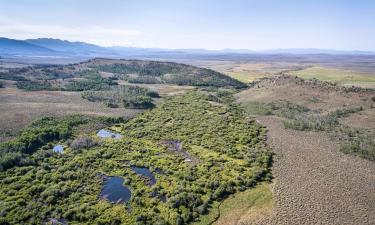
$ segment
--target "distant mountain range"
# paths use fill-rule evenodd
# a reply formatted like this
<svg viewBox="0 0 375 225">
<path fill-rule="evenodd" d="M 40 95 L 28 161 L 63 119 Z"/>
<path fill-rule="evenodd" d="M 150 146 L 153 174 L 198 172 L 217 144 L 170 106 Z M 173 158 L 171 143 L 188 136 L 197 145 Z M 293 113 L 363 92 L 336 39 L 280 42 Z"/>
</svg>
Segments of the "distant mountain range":
<svg viewBox="0 0 375 225">
<path fill-rule="evenodd" d="M 256 51 L 237 49 L 212 50 L 200 49 L 169 49 L 147 48 L 125 47 L 120 46 L 110 47 L 104 47 L 83 42 L 74 42 L 58 39 L 46 38 L 19 40 L 4 38 L 0 38 L 0 57 L 21 57 L 25 56 L 52 57 L 112 57 L 116 58 L 127 57 L 171 57 L 175 58 L 192 55 L 197 56 L 224 55 L 230 54 L 245 55 L 258 54 L 271 55 L 288 54 L 301 55 L 318 54 L 341 55 L 375 55 L 375 52 L 365 51 L 346 51 L 317 49 L 279 49 Z"/>
</svg>

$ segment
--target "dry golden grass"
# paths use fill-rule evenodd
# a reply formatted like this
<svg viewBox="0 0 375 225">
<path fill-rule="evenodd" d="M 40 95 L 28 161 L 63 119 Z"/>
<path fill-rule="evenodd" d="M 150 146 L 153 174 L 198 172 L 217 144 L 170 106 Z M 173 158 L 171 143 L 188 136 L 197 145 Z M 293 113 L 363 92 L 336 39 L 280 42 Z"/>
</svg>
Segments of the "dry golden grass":
<svg viewBox="0 0 375 225">
<path fill-rule="evenodd" d="M 129 118 L 134 116 L 143 111 L 141 110 L 118 108 L 109 108 L 100 103 L 90 102 L 82 99 L 80 93 L 76 92 L 48 91 L 38 91 L 28 92 L 17 89 L 9 83 L 7 83 L 7 88 L 0 88 L 0 128 L 1 126 L 0 140 L 5 140 L 13 135 L 32 121 L 43 116 L 60 116 L 72 114 L 78 114 L 100 116 L 112 116 Z"/>
<path fill-rule="evenodd" d="M 230 197 L 219 204 L 220 203 L 214 203 L 208 214 L 201 217 L 199 221 L 192 224 L 195 225 L 205 225 L 209 224 L 222 225 L 253 224 L 257 221 L 263 218 L 268 216 L 271 212 L 274 204 L 272 194 L 269 183 L 264 183 L 252 188 L 235 194 Z"/>
<path fill-rule="evenodd" d="M 271 214 L 271 212 L 274 204 L 271 190 L 269 184 L 261 184 L 255 188 L 240 192 L 225 200 L 220 206 L 220 216 L 215 225 L 233 225 L 242 224 L 240 225 L 254 224 L 261 219 Z"/>
<path fill-rule="evenodd" d="M 320 80 L 333 82 L 342 85 L 349 86 L 353 86 L 351 85 L 369 88 L 375 88 L 375 73 L 366 73 L 349 70 L 334 68 L 323 67 L 317 66 L 313 66 L 302 70 L 292 71 L 289 73 L 292 75 L 301 77 L 307 79 L 315 78 Z"/>
</svg>

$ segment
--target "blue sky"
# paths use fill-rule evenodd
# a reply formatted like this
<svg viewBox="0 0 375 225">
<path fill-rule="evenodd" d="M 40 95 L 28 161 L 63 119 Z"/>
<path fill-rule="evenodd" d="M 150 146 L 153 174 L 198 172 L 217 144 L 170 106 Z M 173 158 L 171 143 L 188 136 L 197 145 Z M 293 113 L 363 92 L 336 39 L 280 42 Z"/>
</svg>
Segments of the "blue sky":
<svg viewBox="0 0 375 225">
<path fill-rule="evenodd" d="M 375 1 L 368 0 L 235 0 L 60 0 L 0 0 L 0 36 L 21 39 L 43 37 L 59 38 L 74 41 L 84 41 L 106 46 L 122 45 L 127 46 L 169 48 L 190 48 L 223 49 L 230 48 L 259 50 L 281 48 L 314 48 L 348 50 L 364 50 L 375 51 Z"/>
</svg>

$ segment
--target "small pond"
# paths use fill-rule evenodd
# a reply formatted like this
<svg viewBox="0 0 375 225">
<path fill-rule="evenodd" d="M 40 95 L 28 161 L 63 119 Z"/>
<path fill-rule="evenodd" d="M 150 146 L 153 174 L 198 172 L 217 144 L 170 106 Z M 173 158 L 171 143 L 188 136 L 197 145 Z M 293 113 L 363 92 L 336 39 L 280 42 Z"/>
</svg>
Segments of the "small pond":
<svg viewBox="0 0 375 225">
<path fill-rule="evenodd" d="M 109 201 L 112 203 L 126 203 L 130 200 L 131 196 L 131 192 L 129 188 L 123 185 L 124 181 L 125 180 L 121 177 L 113 176 L 109 177 L 106 177 L 104 181 L 104 185 L 101 191 L 100 196 L 100 197 Z"/>
<path fill-rule="evenodd" d="M 122 138 L 122 135 L 120 134 L 111 132 L 104 129 L 102 129 L 98 131 L 97 136 L 104 138 L 113 138 L 118 139 Z"/>
<path fill-rule="evenodd" d="M 62 153 L 64 149 L 65 148 L 61 145 L 57 145 L 53 147 L 53 151 L 58 153 Z"/>
<path fill-rule="evenodd" d="M 148 184 L 151 186 L 155 184 L 156 183 L 156 179 L 154 175 L 147 167 L 143 167 L 131 166 L 131 169 L 136 173 L 141 176 L 148 178 Z"/>
</svg>

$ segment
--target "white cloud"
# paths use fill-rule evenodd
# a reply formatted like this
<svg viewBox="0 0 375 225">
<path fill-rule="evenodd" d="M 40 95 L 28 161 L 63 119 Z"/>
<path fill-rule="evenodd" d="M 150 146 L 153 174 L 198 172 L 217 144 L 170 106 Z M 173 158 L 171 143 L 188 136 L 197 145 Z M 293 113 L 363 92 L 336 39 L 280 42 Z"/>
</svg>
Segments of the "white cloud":
<svg viewBox="0 0 375 225">
<path fill-rule="evenodd" d="M 133 44 L 128 40 L 133 38 L 142 34 L 142 32 L 135 30 L 130 30 L 119 28 L 106 28 L 98 26 L 72 27 L 53 25 L 33 25 L 21 23 L 11 22 L 5 20 L 1 20 L 4 22 L 0 22 L 0 36 L 18 39 L 39 38 L 43 37 L 56 38 L 72 41 L 83 41 L 96 44 L 105 46 L 120 45 L 129 45 Z"/>
</svg>

